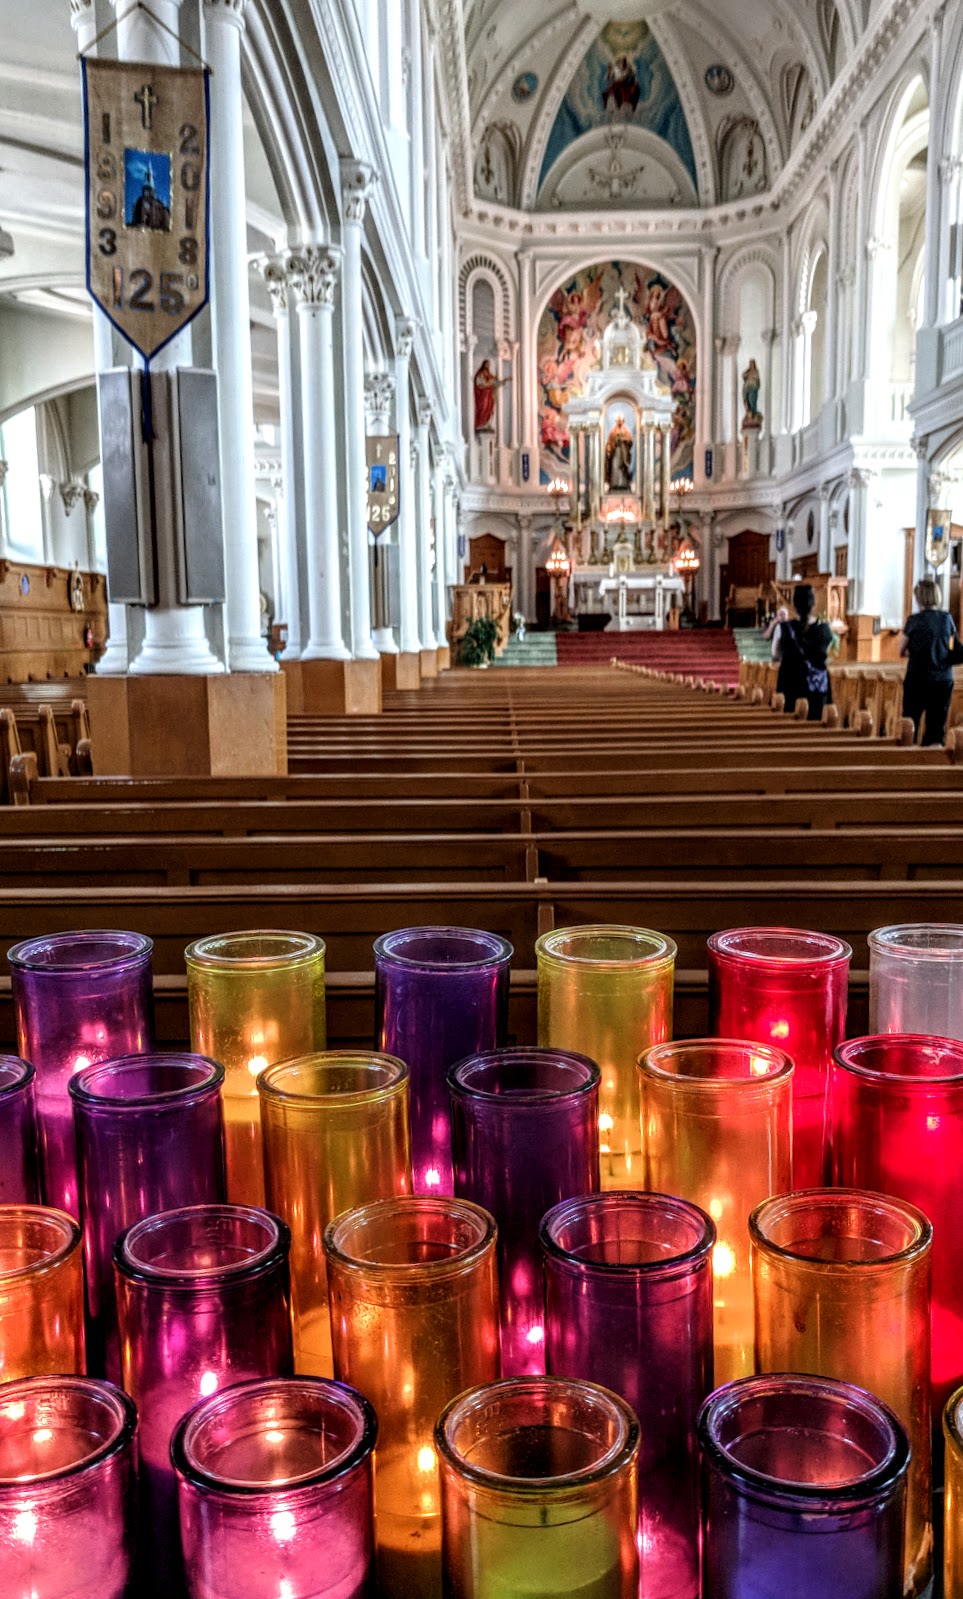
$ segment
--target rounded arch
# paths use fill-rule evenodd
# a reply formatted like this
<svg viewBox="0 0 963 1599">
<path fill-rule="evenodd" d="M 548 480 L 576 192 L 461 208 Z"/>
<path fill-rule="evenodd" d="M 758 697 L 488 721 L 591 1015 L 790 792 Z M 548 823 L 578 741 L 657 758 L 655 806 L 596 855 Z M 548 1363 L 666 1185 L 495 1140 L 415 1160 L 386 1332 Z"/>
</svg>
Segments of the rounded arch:
<svg viewBox="0 0 963 1599">
<path fill-rule="evenodd" d="M 513 342 L 515 338 L 514 303 L 507 273 L 493 256 L 475 253 L 462 263 L 459 279 L 459 317 L 463 336 L 468 339 L 472 333 L 472 292 L 477 281 L 486 281 L 492 289 L 495 301 L 495 333 L 497 342 Z"/>
<path fill-rule="evenodd" d="M 743 246 L 732 255 L 720 274 L 719 289 L 720 326 L 727 331 L 735 331 L 738 325 L 740 289 L 746 278 L 754 275 L 764 282 L 770 327 L 776 327 L 776 311 L 780 274 L 780 269 L 776 253 L 765 244 Z"/>
<path fill-rule="evenodd" d="M 368 371 L 389 369 L 393 353 L 393 320 L 389 312 L 375 265 L 365 249 L 362 258 L 362 308 L 365 367 Z"/>
<path fill-rule="evenodd" d="M 590 267 L 617 263 L 662 275 L 674 284 L 684 298 L 695 329 L 697 346 L 701 340 L 703 332 L 698 285 L 689 269 L 659 250 L 642 251 L 627 240 L 625 246 L 607 260 L 600 256 L 598 245 L 572 252 L 550 272 L 537 287 L 532 304 L 532 326 L 529 332 L 531 337 L 537 337 L 537 327 L 552 296 L 570 279 Z"/>
<path fill-rule="evenodd" d="M 871 239 L 884 240 L 894 229 L 894 199 L 898 219 L 898 172 L 929 139 L 929 99 L 924 78 L 918 66 L 913 65 L 903 76 L 889 98 L 876 144 L 876 153 L 869 176 L 869 209 Z M 925 97 L 926 106 L 913 112 L 912 108 L 918 97 Z"/>
<path fill-rule="evenodd" d="M 262 144 L 292 243 L 333 241 L 338 236 L 340 212 L 337 150 L 324 116 L 319 114 L 318 87 L 306 75 L 304 41 L 293 38 L 282 6 L 247 8 L 242 61 L 244 91 Z M 333 93 L 322 103 L 335 104 Z"/>
</svg>

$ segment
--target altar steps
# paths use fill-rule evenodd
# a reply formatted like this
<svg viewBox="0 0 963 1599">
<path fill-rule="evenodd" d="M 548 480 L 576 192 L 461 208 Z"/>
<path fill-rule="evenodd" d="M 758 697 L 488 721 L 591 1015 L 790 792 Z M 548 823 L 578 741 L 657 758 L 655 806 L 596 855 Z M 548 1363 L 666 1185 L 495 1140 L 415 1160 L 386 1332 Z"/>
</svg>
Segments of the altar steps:
<svg viewBox="0 0 963 1599">
<path fill-rule="evenodd" d="M 697 629 L 677 632 L 636 631 L 592 633 L 561 633 L 557 635 L 557 659 L 560 666 L 597 667 L 615 657 L 633 664 L 645 665 L 655 670 L 701 677 L 728 684 L 738 682 L 739 654 L 732 634 L 722 630 Z"/>
<path fill-rule="evenodd" d="M 748 628 L 746 629 L 733 629 L 732 634 L 740 660 L 755 661 L 767 661 L 771 659 L 771 640 L 767 639 L 762 628 Z"/>
<path fill-rule="evenodd" d="M 557 663 L 556 634 L 528 632 L 522 641 L 513 633 L 502 653 L 492 664 L 497 667 L 554 667 Z"/>
</svg>

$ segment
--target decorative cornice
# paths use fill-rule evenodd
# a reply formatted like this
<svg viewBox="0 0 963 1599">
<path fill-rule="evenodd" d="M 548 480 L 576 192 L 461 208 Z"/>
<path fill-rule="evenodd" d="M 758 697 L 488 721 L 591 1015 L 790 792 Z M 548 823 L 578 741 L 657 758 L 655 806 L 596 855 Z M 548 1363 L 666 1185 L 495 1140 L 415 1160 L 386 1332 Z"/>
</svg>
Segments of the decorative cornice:
<svg viewBox="0 0 963 1599">
<path fill-rule="evenodd" d="M 363 224 L 368 202 L 380 178 L 376 170 L 369 162 L 351 159 L 340 162 L 340 172 L 344 222 L 359 225 Z"/>
<path fill-rule="evenodd" d="M 329 309 L 333 306 L 335 286 L 341 263 L 341 251 L 329 246 L 310 246 L 301 250 L 292 252 L 287 261 L 287 277 L 289 285 L 298 294 L 298 311 L 308 311 L 316 309 Z"/>
</svg>

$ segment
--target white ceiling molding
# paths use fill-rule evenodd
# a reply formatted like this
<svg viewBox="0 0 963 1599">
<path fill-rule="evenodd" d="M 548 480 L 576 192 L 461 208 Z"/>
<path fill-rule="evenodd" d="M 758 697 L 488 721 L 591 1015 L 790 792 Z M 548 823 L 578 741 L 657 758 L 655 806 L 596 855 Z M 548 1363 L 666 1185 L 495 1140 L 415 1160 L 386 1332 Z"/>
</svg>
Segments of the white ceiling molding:
<svg viewBox="0 0 963 1599">
<path fill-rule="evenodd" d="M 552 127 L 575 72 L 597 36 L 597 24 L 589 18 L 572 34 L 570 43 L 559 60 L 552 78 L 545 87 L 536 116 L 530 128 L 522 160 L 522 173 L 520 187 L 522 210 L 530 210 L 534 207 L 538 191 L 541 168 Z"/>
<path fill-rule="evenodd" d="M 699 202 L 705 206 L 712 206 L 717 199 L 716 167 L 704 98 L 699 92 L 689 61 L 670 16 L 660 16 L 655 24 L 650 26 L 676 84 L 683 105 L 696 165 L 698 194 Z"/>
</svg>

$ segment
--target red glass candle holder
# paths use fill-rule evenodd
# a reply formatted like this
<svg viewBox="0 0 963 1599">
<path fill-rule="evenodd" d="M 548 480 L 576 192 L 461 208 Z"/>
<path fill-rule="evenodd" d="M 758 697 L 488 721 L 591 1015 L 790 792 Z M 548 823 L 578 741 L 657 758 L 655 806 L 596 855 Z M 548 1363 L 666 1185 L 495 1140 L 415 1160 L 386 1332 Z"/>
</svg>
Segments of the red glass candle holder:
<svg viewBox="0 0 963 1599">
<path fill-rule="evenodd" d="M 151 940 L 138 934 L 120 931 L 84 931 L 46 935 L 17 944 L 8 952 L 20 1053 L 36 1070 L 36 1104 L 40 1138 L 42 1194 L 47 1203 L 76 1217 L 79 1213 L 73 1122 L 68 1086 L 71 1075 L 98 1061 L 146 1051 L 150 1047 L 153 1023 Z"/>
<path fill-rule="evenodd" d="M 83 1304 L 83 1264 L 80 1226 L 70 1215 L 42 1206 L 12 1205 L 0 1207 L 0 1383 L 43 1374 L 84 1373 L 85 1351 Z"/>
<path fill-rule="evenodd" d="M 917 1207 L 933 1223 L 931 1326 L 931 1375 L 935 1425 L 951 1392 L 963 1379 L 963 1162 L 963 1042 L 911 1035 L 878 1035 L 844 1042 L 837 1050 L 832 1089 L 834 1158 L 837 1183 L 847 1187 L 859 1187 L 900 1198 Z"/>
<path fill-rule="evenodd" d="M 40 1193 L 35 1102 L 34 1067 L 27 1061 L 13 1055 L 0 1055 L 0 1204 L 21 1203 L 32 1204 L 39 1201 Z"/>
<path fill-rule="evenodd" d="M 963 924 L 920 923 L 885 927 L 869 933 L 869 1034 L 920 1034 L 963 1039 Z"/>
<path fill-rule="evenodd" d="M 136 1599 L 133 1575 L 136 1485 L 136 1411 L 132 1400 L 111 1385 L 77 1376 L 50 1376 L 5 1384 L 0 1391 L 0 1591 L 6 1599 Z"/>
<path fill-rule="evenodd" d="M 693 1204 L 660 1194 L 609 1192 L 561 1203 L 545 1216 L 540 1231 L 545 1270 L 546 1362 L 553 1376 L 594 1380 L 623 1397 L 640 1420 L 639 1505 L 640 1599 L 697 1599 L 699 1578 L 699 1502 L 695 1416 L 713 1385 L 713 1283 L 711 1257 L 717 1231 L 710 1217 Z"/>
<path fill-rule="evenodd" d="M 599 1191 L 599 1067 L 583 1056 L 555 1049 L 508 1048 L 469 1058 L 451 1070 L 448 1079 L 452 1104 L 452 1140 L 456 1194 L 481 1206 L 494 1217 L 498 1230 L 498 1263 L 501 1310 L 501 1366 L 504 1377 L 545 1374 L 543 1276 L 537 1229 L 545 1212 L 562 1200 Z"/>
<path fill-rule="evenodd" d="M 172 1457 L 178 1478 L 181 1537 L 190 1599 L 320 1599 L 373 1599 L 375 1589 L 372 1490 L 372 1456 L 378 1428 L 373 1406 L 353 1390 L 325 1380 L 303 1377 L 279 1381 L 263 1380 L 237 1384 L 192 1410 L 178 1425 L 172 1443 Z"/>
<path fill-rule="evenodd" d="M 796 1187 L 816 1187 L 829 1180 L 831 1168 L 827 1090 L 834 1049 L 845 1035 L 849 969 L 852 953 L 849 944 L 833 936 L 785 928 L 740 928 L 713 934 L 708 942 L 710 1030 L 718 1036 L 774 1045 L 788 1055 L 796 1067 L 793 1085 L 793 1167 Z"/>
</svg>

